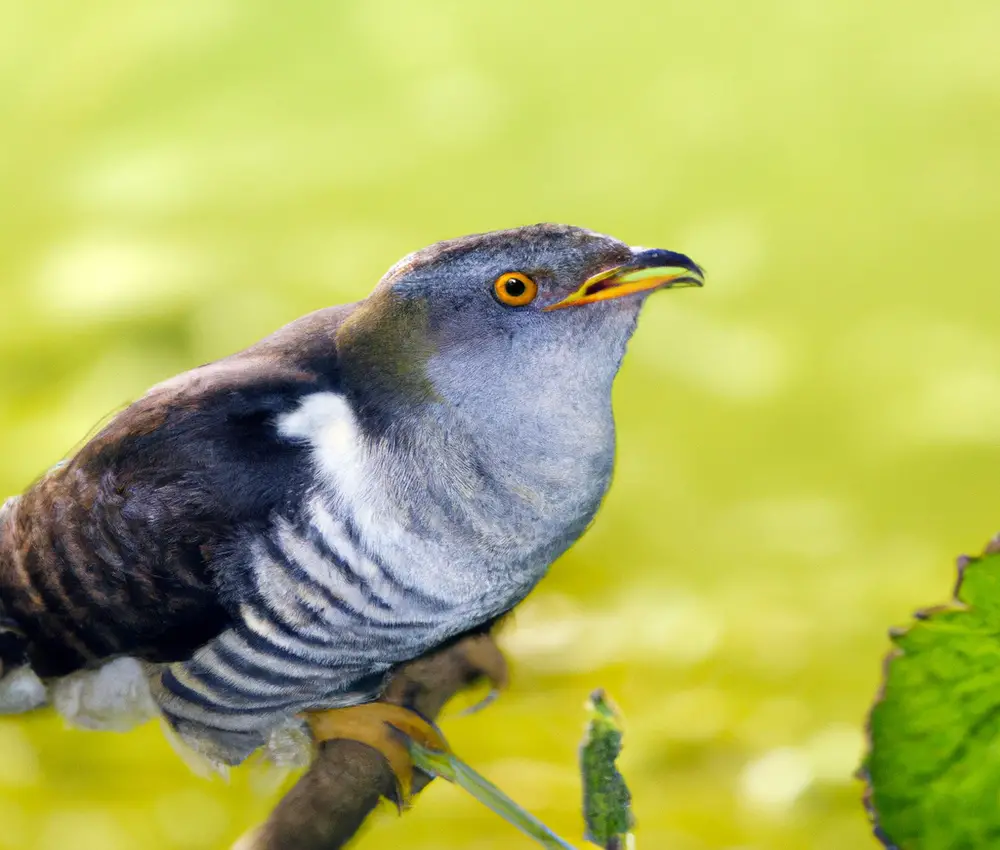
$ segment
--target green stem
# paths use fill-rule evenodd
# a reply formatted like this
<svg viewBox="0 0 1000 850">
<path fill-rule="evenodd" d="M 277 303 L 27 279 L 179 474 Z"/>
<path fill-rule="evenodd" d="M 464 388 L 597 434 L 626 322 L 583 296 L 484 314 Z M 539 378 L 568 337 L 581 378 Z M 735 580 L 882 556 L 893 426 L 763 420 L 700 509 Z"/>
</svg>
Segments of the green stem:
<svg viewBox="0 0 1000 850">
<path fill-rule="evenodd" d="M 553 832 L 539 820 L 521 807 L 496 786 L 479 774 L 453 754 L 428 749 L 411 740 L 409 746 L 413 763 L 423 771 L 431 775 L 440 777 L 459 786 L 492 811 L 543 846 L 552 850 L 575 850 L 575 848 Z"/>
</svg>

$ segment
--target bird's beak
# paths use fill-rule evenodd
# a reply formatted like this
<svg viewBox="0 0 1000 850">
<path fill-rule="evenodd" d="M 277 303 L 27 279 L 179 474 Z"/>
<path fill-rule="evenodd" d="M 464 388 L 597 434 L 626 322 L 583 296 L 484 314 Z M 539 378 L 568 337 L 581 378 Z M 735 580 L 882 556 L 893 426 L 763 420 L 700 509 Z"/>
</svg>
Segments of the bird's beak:
<svg viewBox="0 0 1000 850">
<path fill-rule="evenodd" d="M 631 260 L 625 264 L 599 273 L 586 280 L 581 287 L 565 298 L 541 309 L 548 311 L 586 304 L 664 288 L 674 288 L 704 285 L 704 275 L 702 269 L 685 255 L 661 249 L 638 249 Z"/>
</svg>

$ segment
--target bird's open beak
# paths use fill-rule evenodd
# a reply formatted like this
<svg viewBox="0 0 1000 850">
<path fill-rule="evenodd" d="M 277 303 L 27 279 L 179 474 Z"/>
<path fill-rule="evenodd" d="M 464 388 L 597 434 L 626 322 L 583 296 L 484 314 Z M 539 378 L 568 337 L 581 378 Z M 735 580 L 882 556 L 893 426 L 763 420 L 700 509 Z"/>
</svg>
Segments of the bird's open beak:
<svg viewBox="0 0 1000 850">
<path fill-rule="evenodd" d="M 664 288 L 675 288 L 691 286 L 704 286 L 704 277 L 702 269 L 685 255 L 661 249 L 638 250 L 628 263 L 599 273 L 586 280 L 581 287 L 565 298 L 541 309 L 548 311 L 586 304 Z"/>
</svg>

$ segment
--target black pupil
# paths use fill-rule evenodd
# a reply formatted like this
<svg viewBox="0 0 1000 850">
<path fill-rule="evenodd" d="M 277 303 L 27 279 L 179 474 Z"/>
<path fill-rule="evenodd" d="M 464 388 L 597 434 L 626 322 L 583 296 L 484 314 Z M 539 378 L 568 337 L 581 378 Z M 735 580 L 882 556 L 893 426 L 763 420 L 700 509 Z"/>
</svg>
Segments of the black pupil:
<svg viewBox="0 0 1000 850">
<path fill-rule="evenodd" d="M 513 298 L 521 297 L 526 291 L 526 285 L 522 280 L 515 278 L 510 278 L 506 280 L 504 287 L 506 294 Z"/>
</svg>

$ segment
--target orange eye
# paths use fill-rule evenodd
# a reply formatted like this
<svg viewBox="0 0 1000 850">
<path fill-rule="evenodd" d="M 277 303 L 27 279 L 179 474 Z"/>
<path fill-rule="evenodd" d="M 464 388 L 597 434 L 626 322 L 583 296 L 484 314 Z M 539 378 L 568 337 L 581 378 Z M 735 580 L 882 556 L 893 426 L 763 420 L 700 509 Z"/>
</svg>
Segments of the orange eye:
<svg viewBox="0 0 1000 850">
<path fill-rule="evenodd" d="M 526 305 L 533 301 L 537 294 L 538 288 L 535 282 L 527 276 L 519 272 L 509 272 L 498 277 L 494 284 L 494 296 L 502 304 L 515 307 Z"/>
</svg>

